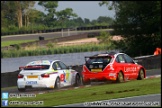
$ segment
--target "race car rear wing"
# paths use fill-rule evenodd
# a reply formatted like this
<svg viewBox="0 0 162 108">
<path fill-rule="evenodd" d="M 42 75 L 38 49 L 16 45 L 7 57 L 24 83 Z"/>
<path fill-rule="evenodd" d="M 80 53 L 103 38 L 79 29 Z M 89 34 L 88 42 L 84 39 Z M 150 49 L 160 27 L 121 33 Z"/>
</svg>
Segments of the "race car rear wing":
<svg viewBox="0 0 162 108">
<path fill-rule="evenodd" d="M 35 69 L 33 68 L 42 68 L 43 69 L 47 67 L 43 66 L 33 65 L 34 66 L 30 65 L 32 66 L 21 66 L 20 65 L 19 70 L 23 70 L 25 68 L 26 69 L 31 68 Z"/>
</svg>

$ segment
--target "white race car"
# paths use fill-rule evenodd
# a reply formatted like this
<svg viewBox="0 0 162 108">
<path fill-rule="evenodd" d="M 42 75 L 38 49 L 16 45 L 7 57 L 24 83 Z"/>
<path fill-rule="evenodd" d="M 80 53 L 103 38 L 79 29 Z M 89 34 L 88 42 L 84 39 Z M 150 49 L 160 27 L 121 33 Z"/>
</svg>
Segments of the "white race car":
<svg viewBox="0 0 162 108">
<path fill-rule="evenodd" d="M 29 63 L 25 66 L 21 67 L 18 68 L 22 70 L 20 72 L 18 75 L 17 86 L 19 91 L 24 91 L 28 88 L 54 88 L 58 89 L 62 87 L 69 86 L 78 86 L 81 84 L 81 80 L 79 72 L 76 71 L 68 67 L 62 62 L 59 60 L 52 60 L 54 61 L 46 60 L 41 60 L 37 61 L 33 61 Z"/>
</svg>

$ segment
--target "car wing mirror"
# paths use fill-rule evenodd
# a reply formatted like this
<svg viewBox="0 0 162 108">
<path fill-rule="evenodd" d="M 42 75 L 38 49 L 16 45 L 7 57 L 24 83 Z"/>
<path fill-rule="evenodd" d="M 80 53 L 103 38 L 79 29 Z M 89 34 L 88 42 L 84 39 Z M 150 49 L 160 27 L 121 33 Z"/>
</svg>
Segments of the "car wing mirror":
<svg viewBox="0 0 162 108">
<path fill-rule="evenodd" d="M 125 63 L 125 61 L 120 61 L 120 63 Z"/>
<path fill-rule="evenodd" d="M 135 64 L 138 64 L 138 60 L 134 60 Z"/>
<path fill-rule="evenodd" d="M 72 69 L 72 66 L 68 66 L 68 69 Z"/>
</svg>

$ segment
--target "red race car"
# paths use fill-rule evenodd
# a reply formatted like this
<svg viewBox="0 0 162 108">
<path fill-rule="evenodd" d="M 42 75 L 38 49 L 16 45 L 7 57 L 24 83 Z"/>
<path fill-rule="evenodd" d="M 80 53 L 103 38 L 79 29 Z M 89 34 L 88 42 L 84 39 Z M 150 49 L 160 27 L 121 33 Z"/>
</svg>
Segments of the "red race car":
<svg viewBox="0 0 162 108">
<path fill-rule="evenodd" d="M 93 56 L 85 57 L 85 64 L 83 65 L 83 69 L 82 73 L 83 77 L 83 84 L 90 84 L 91 81 L 110 81 L 123 82 L 127 80 L 138 79 L 136 80 L 141 80 L 145 78 L 146 76 L 146 71 L 144 67 L 136 63 L 131 57 L 124 53 L 120 53 L 110 52 L 111 53 L 98 54 Z"/>
</svg>

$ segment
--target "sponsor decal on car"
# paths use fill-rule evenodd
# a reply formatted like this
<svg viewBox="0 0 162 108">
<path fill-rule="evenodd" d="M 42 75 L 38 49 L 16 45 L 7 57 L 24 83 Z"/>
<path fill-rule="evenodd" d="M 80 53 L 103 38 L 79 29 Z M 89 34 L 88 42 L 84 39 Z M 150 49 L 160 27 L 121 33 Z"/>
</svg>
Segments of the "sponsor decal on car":
<svg viewBox="0 0 162 108">
<path fill-rule="evenodd" d="M 27 81 L 26 84 L 29 85 L 37 84 L 37 81 Z"/>
<path fill-rule="evenodd" d="M 124 71 L 127 72 L 133 71 L 131 72 L 136 71 L 136 67 L 127 67 L 125 68 L 124 66 Z"/>
<path fill-rule="evenodd" d="M 51 62 L 48 60 L 45 60 L 41 61 L 35 61 L 31 62 L 28 64 L 26 65 L 50 65 Z"/>
</svg>

